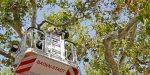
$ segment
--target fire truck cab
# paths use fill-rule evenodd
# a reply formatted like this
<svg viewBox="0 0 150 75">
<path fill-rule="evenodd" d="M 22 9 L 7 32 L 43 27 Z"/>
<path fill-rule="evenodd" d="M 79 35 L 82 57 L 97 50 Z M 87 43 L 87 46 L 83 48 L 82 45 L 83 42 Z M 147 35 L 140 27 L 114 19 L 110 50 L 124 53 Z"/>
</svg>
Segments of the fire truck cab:
<svg viewBox="0 0 150 75">
<path fill-rule="evenodd" d="M 30 27 L 24 34 L 23 38 L 22 38 L 20 43 L 19 46 L 18 51 L 17 49 L 14 65 L 14 74 L 17 75 L 80 75 L 80 72 L 79 67 L 77 61 L 76 48 L 73 42 L 68 41 L 62 38 L 63 37 L 54 33 L 49 33 L 43 32 L 43 31 L 36 28 Z"/>
</svg>

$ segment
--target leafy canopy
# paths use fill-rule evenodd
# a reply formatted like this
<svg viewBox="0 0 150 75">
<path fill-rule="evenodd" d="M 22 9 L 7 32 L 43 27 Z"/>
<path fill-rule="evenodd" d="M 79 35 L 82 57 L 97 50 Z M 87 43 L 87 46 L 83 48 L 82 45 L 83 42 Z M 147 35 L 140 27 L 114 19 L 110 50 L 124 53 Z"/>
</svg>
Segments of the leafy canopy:
<svg viewBox="0 0 150 75">
<path fill-rule="evenodd" d="M 150 12 L 150 1 L 146 0 L 107 0 L 76 0 L 72 1 L 66 0 L 46 0 L 48 1 L 42 0 L 2 0 L 0 3 L 0 41 L 0 54 L 5 58 L 1 58 L 1 63 L 6 66 L 12 66 L 14 59 L 14 54 L 11 52 L 9 50 L 13 44 L 18 44 L 20 39 L 23 35 L 24 32 L 27 27 L 34 26 L 46 31 L 49 26 L 55 26 L 59 29 L 66 28 L 70 33 L 69 40 L 75 42 L 77 49 L 78 59 L 79 61 L 84 60 L 84 65 L 86 74 L 93 75 L 108 75 L 115 72 L 113 71 L 114 67 L 111 67 L 112 63 L 106 60 L 110 55 L 105 55 L 108 50 L 106 48 L 112 47 L 109 53 L 113 53 L 111 54 L 114 55 L 109 57 L 117 63 L 117 65 L 119 68 L 119 73 L 122 75 L 126 75 L 143 74 L 147 66 L 149 59 L 148 60 L 149 54 L 149 47 L 150 23 L 149 18 L 150 14 L 147 12 Z M 107 44 L 108 45 L 104 44 L 104 39 L 107 39 L 110 33 L 115 34 L 112 32 L 117 30 L 118 34 L 122 32 L 132 19 L 132 18 L 138 15 L 136 19 L 138 20 L 136 24 L 131 28 L 127 28 L 130 29 L 124 33 L 127 33 L 123 39 L 116 39 L 111 41 L 111 45 Z M 36 15 L 38 11 L 43 9 L 48 8 L 50 14 L 40 14 L 44 16 L 44 21 L 41 20 L 41 23 L 35 23 L 37 20 Z M 53 10 L 57 7 L 61 9 L 57 12 Z M 5 67 L 3 70 L 5 71 Z"/>
</svg>

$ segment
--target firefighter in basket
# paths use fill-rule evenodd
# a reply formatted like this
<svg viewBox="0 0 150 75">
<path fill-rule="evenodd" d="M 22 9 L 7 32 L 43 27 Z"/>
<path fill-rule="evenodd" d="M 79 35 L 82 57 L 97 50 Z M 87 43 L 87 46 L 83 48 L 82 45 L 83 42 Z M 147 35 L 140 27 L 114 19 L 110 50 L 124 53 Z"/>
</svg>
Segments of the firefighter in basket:
<svg viewBox="0 0 150 75">
<path fill-rule="evenodd" d="M 69 36 L 69 32 L 65 29 L 61 30 L 63 31 L 58 32 L 56 28 L 52 26 L 51 27 L 50 26 L 46 32 L 49 34 L 53 34 L 57 35 L 62 36 L 63 39 L 67 39 Z M 42 49 L 42 44 L 39 40 L 36 44 L 37 48 Z M 43 38 L 45 37 L 41 35 L 41 38 Z"/>
<path fill-rule="evenodd" d="M 49 34 L 52 34 L 62 36 L 62 39 L 67 39 L 69 37 L 69 33 L 65 28 L 59 32 L 60 31 L 56 31 L 58 30 L 53 26 L 51 26 L 51 28 L 50 26 L 46 32 Z M 41 40 L 37 41 L 36 46 L 38 49 L 42 50 L 42 41 L 40 41 L 46 39 L 43 37 L 46 37 L 42 34 L 40 34 L 40 39 Z M 18 46 L 17 45 L 13 45 L 10 50 L 13 52 L 17 52 L 18 50 Z M 72 54 L 70 52 L 67 58 L 69 59 L 69 58 Z M 66 48 L 68 45 L 65 45 Z"/>
</svg>

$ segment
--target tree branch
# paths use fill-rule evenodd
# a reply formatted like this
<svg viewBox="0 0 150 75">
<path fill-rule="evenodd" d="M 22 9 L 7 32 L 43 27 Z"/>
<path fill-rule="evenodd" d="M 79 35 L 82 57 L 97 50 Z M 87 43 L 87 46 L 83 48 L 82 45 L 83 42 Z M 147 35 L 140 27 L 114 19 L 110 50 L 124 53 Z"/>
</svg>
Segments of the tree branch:
<svg viewBox="0 0 150 75">
<path fill-rule="evenodd" d="M 88 15 L 92 14 L 90 12 L 86 14 L 81 16 L 82 17 L 76 18 L 74 17 L 77 16 L 77 11 L 71 18 L 71 19 L 64 23 L 60 24 L 57 25 L 52 22 L 47 20 L 43 20 L 39 25 L 38 23 L 38 29 L 40 29 L 43 24 L 44 26 L 44 23 L 46 23 L 56 26 L 63 26 L 71 23 L 75 21 L 73 20 L 77 21 L 77 20 L 87 16 Z"/>
<path fill-rule="evenodd" d="M 139 17 L 137 16 L 133 18 L 126 24 L 126 25 L 123 30 L 119 33 L 118 34 L 118 39 L 120 39 L 124 38 L 131 28 L 135 26 L 138 21 L 137 17 Z"/>
<path fill-rule="evenodd" d="M 108 65 L 111 69 L 113 73 L 113 75 L 120 75 L 119 70 L 119 64 L 117 64 L 117 63 L 114 59 L 113 53 L 111 47 L 111 41 L 113 41 L 115 39 L 119 39 L 119 40 L 125 37 L 126 35 L 133 26 L 134 28 L 134 24 L 135 26 L 138 21 L 137 16 L 133 18 L 126 24 L 126 25 L 122 30 L 121 32 L 113 32 L 111 33 L 103 39 L 104 49 L 105 47 L 104 53 L 105 59 Z"/>
<path fill-rule="evenodd" d="M 149 63 L 150 63 L 150 61 L 143 61 L 137 58 L 136 59 L 140 64 L 144 64 L 145 65 Z"/>
<path fill-rule="evenodd" d="M 4 52 L 4 50 L 0 48 L 0 54 L 5 57 L 9 59 L 14 60 L 14 57 L 12 56 L 8 53 L 8 54 Z"/>
<path fill-rule="evenodd" d="M 46 20 L 43 21 L 39 24 L 38 25 L 39 30 L 43 24 L 46 23 L 56 26 L 63 26 L 69 24 L 74 20 L 76 15 L 77 15 L 77 12 L 75 12 L 73 16 L 72 15 L 71 19 L 64 23 L 56 25 L 56 24 L 50 21 Z"/>
<path fill-rule="evenodd" d="M 74 18 L 75 20 L 75 16 L 76 16 L 78 12 L 76 11 L 72 17 L 71 18 L 71 19 L 64 23 L 58 25 L 61 26 L 63 26 L 69 24 L 73 21 Z"/>
<path fill-rule="evenodd" d="M 4 25 L 8 25 L 12 27 L 18 34 L 21 39 L 22 37 L 24 32 L 24 28 L 23 30 L 22 25 L 20 21 L 20 17 L 19 12 L 20 14 L 19 9 L 20 9 L 18 1 L 19 1 L 19 0 L 15 2 L 14 5 L 13 4 L 11 8 L 10 6 L 10 10 L 12 10 L 13 18 L 15 19 L 11 19 L 8 15 L 7 17 L 7 14 L 3 16 L 1 16 L 1 21 Z M 5 57 L 10 59 L 14 60 L 14 57 L 10 55 L 12 54 L 8 53 L 5 53 L 3 49 L 0 48 L 0 54 Z"/>
<path fill-rule="evenodd" d="M 36 22 L 36 18 L 37 8 L 36 0 L 30 0 L 32 7 L 32 11 L 33 9 L 32 14 L 31 23 L 31 27 L 35 27 Z"/>
<path fill-rule="evenodd" d="M 121 65 L 125 58 L 125 54 L 123 54 L 120 59 L 119 62 L 119 67 L 120 69 Z"/>
<path fill-rule="evenodd" d="M 19 15 L 20 11 L 19 12 L 20 9 L 18 1 L 19 1 L 19 0 L 13 5 L 12 6 L 10 10 L 12 10 L 13 15 L 14 19 L 13 20 L 11 19 L 8 20 L 10 21 L 4 21 L 9 19 L 6 17 L 3 17 L 2 19 L 3 23 L 6 23 L 12 27 L 18 34 L 20 38 L 23 36 L 24 30 L 22 27 L 22 25 L 20 19 L 20 13 Z"/>
<path fill-rule="evenodd" d="M 132 47 L 134 43 L 134 40 L 136 36 L 137 24 L 138 23 L 136 23 L 133 28 L 130 34 L 130 42 L 128 48 L 127 46 L 128 49 Z M 120 69 L 121 65 L 124 60 L 126 56 L 125 57 L 126 53 L 124 52 L 121 57 L 119 61 L 119 67 Z"/>
<path fill-rule="evenodd" d="M 91 1 L 87 0 L 87 1 L 82 4 L 84 5 L 81 5 L 80 10 L 77 10 L 74 14 L 67 22 L 56 25 L 56 24 L 50 21 L 46 20 L 43 21 L 39 24 L 38 25 L 39 30 L 43 24 L 46 23 L 56 26 L 63 26 L 69 24 L 78 20 L 79 19 L 86 17 L 86 16 L 92 14 L 90 13 L 94 13 L 93 12 L 95 9 L 92 10 L 92 12 L 88 12 L 85 14 L 83 13 L 86 12 L 82 10 L 84 10 L 87 3 L 92 3 L 93 7 L 92 5 L 89 9 L 90 10 L 95 7 L 99 0 Z M 78 17 L 76 17 L 79 12 L 81 14 L 82 12 L 83 15 L 77 18 Z"/>
<path fill-rule="evenodd" d="M 44 23 L 49 23 L 47 24 L 56 25 L 52 22 L 47 20 L 43 20 L 39 25 L 38 23 L 38 29 L 40 29 L 43 24 L 44 26 Z"/>
<path fill-rule="evenodd" d="M 134 40 L 136 36 L 137 24 L 135 25 L 134 26 L 131 33 L 130 38 L 129 48 L 130 47 L 132 47 L 134 43 Z"/>
<path fill-rule="evenodd" d="M 113 75 L 119 75 L 119 67 L 117 63 L 115 62 L 113 54 L 111 50 L 111 41 L 116 38 L 117 34 L 116 36 L 116 32 L 115 34 L 113 33 L 110 34 L 104 38 L 103 42 L 105 50 L 104 49 L 104 53 L 105 59 L 109 67 L 112 69 Z"/>
</svg>

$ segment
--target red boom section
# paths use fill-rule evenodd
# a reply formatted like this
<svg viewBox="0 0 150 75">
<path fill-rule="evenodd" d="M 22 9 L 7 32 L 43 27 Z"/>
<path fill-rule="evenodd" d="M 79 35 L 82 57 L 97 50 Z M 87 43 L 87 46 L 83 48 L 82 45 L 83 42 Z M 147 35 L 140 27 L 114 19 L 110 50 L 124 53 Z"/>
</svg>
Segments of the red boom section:
<svg viewBox="0 0 150 75">
<path fill-rule="evenodd" d="M 73 67 L 66 64 L 64 64 L 58 61 L 42 56 L 36 54 L 32 52 L 28 52 L 28 54 L 27 52 L 21 62 L 14 65 L 14 66 L 16 69 L 15 73 L 19 74 L 30 71 L 31 72 L 42 75 L 47 75 L 51 74 L 58 75 L 78 75 L 79 72 L 78 69 Z"/>
<path fill-rule="evenodd" d="M 21 62 L 14 65 L 14 69 L 15 67 L 16 69 L 15 73 L 20 73 L 24 72 L 29 71 L 35 61 L 37 57 L 37 55 L 36 54 L 32 52 L 28 52 L 28 54 L 27 52 Z M 19 65 L 19 66 L 18 67 L 18 65 Z"/>
<path fill-rule="evenodd" d="M 77 75 L 78 73 L 78 69 L 71 67 L 70 67 L 68 71 L 67 70 L 66 75 Z"/>
</svg>

